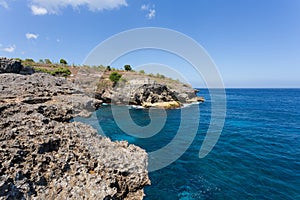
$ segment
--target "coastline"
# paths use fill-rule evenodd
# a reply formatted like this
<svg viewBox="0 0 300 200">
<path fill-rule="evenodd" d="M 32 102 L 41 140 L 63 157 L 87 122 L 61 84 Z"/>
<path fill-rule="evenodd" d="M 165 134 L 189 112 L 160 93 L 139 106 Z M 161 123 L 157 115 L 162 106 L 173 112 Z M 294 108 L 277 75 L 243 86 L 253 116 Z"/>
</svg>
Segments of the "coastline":
<svg viewBox="0 0 300 200">
<path fill-rule="evenodd" d="M 90 126 L 77 122 L 68 122 L 75 116 L 88 117 L 91 111 L 99 107 L 102 102 L 86 95 L 81 91 L 71 85 L 65 78 L 61 78 L 42 73 L 35 73 L 31 75 L 22 75 L 14 73 L 5 73 L 1 72 L 0 77 L 1 98 L 0 111 L 1 120 L 0 125 L 1 129 L 0 134 L 1 159 L 0 174 L 0 199 L 48 199 L 53 198 L 86 199 L 143 199 L 144 194 L 143 187 L 150 184 L 147 168 L 148 157 L 146 152 L 137 146 L 130 145 L 126 142 L 113 142 L 109 139 L 101 136 Z"/>
<path fill-rule="evenodd" d="M 195 90 L 188 87 L 188 92 L 172 90 L 165 85 L 157 83 L 143 84 L 136 82 L 134 92 L 128 92 L 128 84 L 121 87 L 107 88 L 102 95 L 109 92 L 111 96 L 99 96 L 99 91 L 93 96 L 89 90 L 65 78 L 52 76 L 46 73 L 34 73 L 34 69 L 22 65 L 16 60 L 1 58 L 0 75 L 1 103 L 0 108 L 1 112 L 0 131 L 1 160 L 0 175 L 0 197 L 5 199 L 16 198 L 32 199 L 39 198 L 61 198 L 67 196 L 71 199 L 92 199 L 96 198 L 103 199 L 107 198 L 126 199 L 143 199 L 144 193 L 143 188 L 150 183 L 147 170 L 148 156 L 144 150 L 125 141 L 121 142 L 113 142 L 109 139 L 101 136 L 90 126 L 77 122 L 70 122 L 71 119 L 78 116 L 89 117 L 92 112 L 100 108 L 103 104 L 112 103 L 121 104 L 126 100 L 138 108 L 148 108 L 153 107 L 167 109 L 179 108 L 188 103 L 203 101 L 205 100 L 195 96 Z M 113 97 L 119 92 L 118 98 Z M 102 101 L 106 98 L 111 101 Z"/>
</svg>

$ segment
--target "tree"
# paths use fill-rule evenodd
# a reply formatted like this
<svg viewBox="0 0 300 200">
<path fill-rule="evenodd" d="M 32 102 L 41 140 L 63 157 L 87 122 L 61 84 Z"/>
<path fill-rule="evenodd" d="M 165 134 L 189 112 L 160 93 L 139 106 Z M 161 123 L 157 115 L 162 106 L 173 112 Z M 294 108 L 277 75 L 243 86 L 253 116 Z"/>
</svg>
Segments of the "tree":
<svg viewBox="0 0 300 200">
<path fill-rule="evenodd" d="M 39 59 L 39 63 L 43 64 L 44 62 L 44 60 L 43 59 Z"/>
<path fill-rule="evenodd" d="M 144 70 L 140 70 L 139 73 L 141 74 L 145 74 L 145 71 Z"/>
<path fill-rule="evenodd" d="M 124 68 L 126 71 L 131 71 L 132 69 L 130 65 L 125 65 Z"/>
<path fill-rule="evenodd" d="M 53 63 L 49 60 L 51 59 L 45 59 L 45 63 L 47 64 L 51 64 Z"/>
<path fill-rule="evenodd" d="M 116 72 L 112 72 L 110 75 L 109 79 L 115 84 L 119 81 L 122 76 L 122 75 Z"/>
<path fill-rule="evenodd" d="M 111 67 L 109 66 L 107 66 L 106 69 L 107 71 L 111 71 Z"/>
<path fill-rule="evenodd" d="M 67 65 L 67 61 L 63 59 L 60 59 L 60 64 Z"/>
</svg>

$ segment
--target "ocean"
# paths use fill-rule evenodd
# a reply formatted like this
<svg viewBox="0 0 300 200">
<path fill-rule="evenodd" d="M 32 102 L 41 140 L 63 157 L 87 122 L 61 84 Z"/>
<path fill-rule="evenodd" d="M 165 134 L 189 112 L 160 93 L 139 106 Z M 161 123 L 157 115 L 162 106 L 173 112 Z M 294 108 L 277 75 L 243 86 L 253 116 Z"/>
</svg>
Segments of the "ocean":
<svg viewBox="0 0 300 200">
<path fill-rule="evenodd" d="M 114 119 L 114 115 L 110 106 L 103 107 L 94 113 L 97 118 L 83 119 L 84 123 L 88 123 L 113 140 L 126 140 L 145 149 L 150 155 L 152 162 L 155 158 L 151 157 L 151 153 L 161 149 L 172 142 L 180 127 L 186 134 L 186 140 L 190 140 L 192 132 L 191 127 L 198 127 L 192 142 L 186 149 L 177 144 L 172 150 L 163 154 L 167 158 L 175 154 L 182 155 L 168 166 L 149 173 L 152 184 L 144 189 L 146 194 L 145 200 L 155 200 L 159 199 L 168 200 L 184 200 L 201 199 L 205 200 L 224 199 L 268 199 L 289 200 L 300 199 L 300 89 L 226 89 L 227 109 L 224 127 L 220 138 L 210 153 L 204 158 L 199 159 L 199 151 L 211 120 L 211 101 L 208 89 L 200 89 L 199 95 L 205 97 L 206 101 L 198 105 L 194 104 L 181 109 L 167 110 L 165 114 L 155 110 L 151 111 L 156 121 L 164 122 L 162 129 L 152 136 L 145 138 L 133 136 L 122 130 Z M 132 119 L 139 127 L 147 126 L 151 121 L 149 117 L 149 110 L 133 110 L 129 110 Z M 184 111 L 191 114 L 187 122 L 191 124 L 182 126 L 182 109 L 187 109 Z M 183 145 L 185 139 L 181 138 Z M 128 106 L 123 108 L 128 110 Z"/>
</svg>

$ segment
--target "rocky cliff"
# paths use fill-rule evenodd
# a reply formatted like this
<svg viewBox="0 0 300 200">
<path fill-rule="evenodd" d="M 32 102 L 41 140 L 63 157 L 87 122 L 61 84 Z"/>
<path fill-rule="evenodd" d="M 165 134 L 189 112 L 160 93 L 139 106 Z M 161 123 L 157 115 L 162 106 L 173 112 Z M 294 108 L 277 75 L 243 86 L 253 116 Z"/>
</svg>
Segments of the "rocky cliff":
<svg viewBox="0 0 300 200">
<path fill-rule="evenodd" d="M 0 199 L 133 199 L 143 199 L 143 187 L 150 184 L 147 169 L 147 155 L 145 151 L 133 145 L 129 145 L 125 142 L 113 142 L 108 139 L 97 134 L 97 131 L 84 124 L 76 122 L 68 122 L 75 116 L 88 116 L 91 111 L 98 107 L 101 101 L 88 97 L 79 89 L 70 84 L 63 78 L 57 78 L 47 74 L 38 73 L 30 75 L 9 74 L 5 73 L 0 75 Z M 2 62 L 0 68 L 4 72 L 18 72 L 22 71 L 12 63 Z M 15 66 L 8 71 L 9 66 Z"/>
<path fill-rule="evenodd" d="M 150 107 L 175 108 L 180 106 L 185 103 L 200 102 L 205 100 L 196 96 L 196 91 L 191 86 L 180 82 L 165 78 L 150 77 L 150 76 L 133 72 L 118 71 L 122 75 L 122 79 L 117 84 L 113 84 L 109 79 L 110 71 L 93 71 L 85 69 L 80 69 L 72 78 L 74 83 L 78 83 L 83 89 L 97 98 L 107 103 L 120 104 L 137 105 L 146 107 Z"/>
<path fill-rule="evenodd" d="M 34 72 L 34 70 L 30 67 L 25 67 L 20 63 L 22 62 L 12 59 L 4 58 L 0 58 L 0 73 L 10 73 L 27 74 L 33 74 Z"/>
</svg>

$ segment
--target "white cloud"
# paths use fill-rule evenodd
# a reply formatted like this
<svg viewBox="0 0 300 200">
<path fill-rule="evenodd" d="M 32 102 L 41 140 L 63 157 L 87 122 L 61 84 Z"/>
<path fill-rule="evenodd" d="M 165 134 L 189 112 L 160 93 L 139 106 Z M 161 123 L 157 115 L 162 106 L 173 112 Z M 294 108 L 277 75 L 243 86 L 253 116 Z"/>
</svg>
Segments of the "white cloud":
<svg viewBox="0 0 300 200">
<path fill-rule="evenodd" d="M 32 5 L 31 8 L 32 14 L 35 15 L 44 15 L 48 13 L 47 9 L 45 9 L 45 8 L 34 5 Z"/>
<path fill-rule="evenodd" d="M 149 20 L 150 18 L 150 20 L 154 18 L 156 14 L 156 10 L 154 9 L 149 9 L 149 13 L 146 15 Z"/>
<path fill-rule="evenodd" d="M 145 5 L 147 4 L 143 4 L 141 7 L 141 10 L 149 10 L 149 4 Z"/>
<path fill-rule="evenodd" d="M 0 6 L 6 9 L 8 9 L 9 8 L 8 3 L 4 0 L 0 0 Z"/>
<path fill-rule="evenodd" d="M 28 33 L 26 33 L 26 38 L 29 39 L 36 39 L 40 36 L 38 34 Z"/>
<path fill-rule="evenodd" d="M 14 45 L 1 49 L 4 51 L 11 53 L 15 51 L 16 47 L 16 45 Z"/>
<path fill-rule="evenodd" d="M 147 11 L 146 18 L 150 20 L 154 18 L 156 15 L 155 5 L 154 4 L 152 5 L 148 4 L 144 4 L 141 6 L 141 10 L 143 11 Z"/>
<path fill-rule="evenodd" d="M 33 14 L 35 15 L 56 14 L 60 13 L 62 9 L 67 7 L 70 6 L 77 9 L 80 7 L 84 6 L 88 7 L 89 10 L 94 11 L 109 10 L 121 7 L 122 6 L 127 6 L 127 4 L 126 0 L 71 0 L 31 0 L 31 9 Z"/>
</svg>

